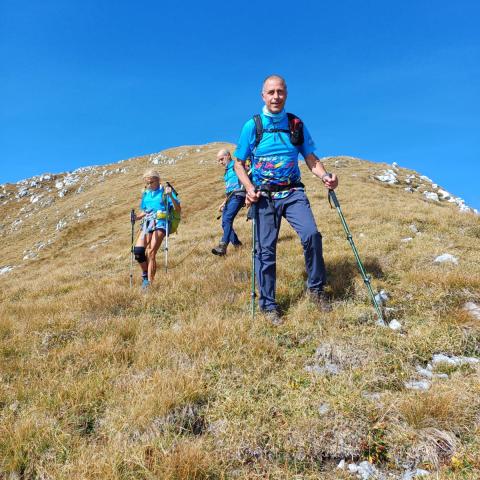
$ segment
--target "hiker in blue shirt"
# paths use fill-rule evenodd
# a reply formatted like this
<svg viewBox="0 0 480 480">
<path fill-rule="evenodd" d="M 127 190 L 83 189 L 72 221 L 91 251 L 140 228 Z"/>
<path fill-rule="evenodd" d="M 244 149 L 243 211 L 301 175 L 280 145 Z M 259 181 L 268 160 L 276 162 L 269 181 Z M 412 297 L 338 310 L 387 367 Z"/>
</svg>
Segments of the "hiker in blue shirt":
<svg viewBox="0 0 480 480">
<path fill-rule="evenodd" d="M 236 216 L 240 210 L 245 204 L 245 191 L 239 181 L 234 169 L 234 162 L 229 151 L 224 148 L 217 153 L 217 160 L 225 169 L 224 177 L 226 198 L 219 208 L 219 211 L 222 211 L 222 223 L 223 235 L 219 245 L 211 250 L 213 254 L 221 256 L 225 255 L 229 242 L 235 247 L 240 247 L 242 244 L 233 228 L 233 223 Z"/>
<path fill-rule="evenodd" d="M 262 89 L 262 98 L 265 104 L 261 113 L 245 123 L 235 153 L 235 170 L 239 179 L 246 189 L 246 205 L 255 204 L 256 234 L 255 270 L 260 293 L 259 298 L 259 307 L 274 324 L 281 324 L 279 308 L 275 298 L 276 280 L 276 246 L 282 216 L 286 219 L 299 235 L 303 247 L 307 273 L 307 290 L 309 298 L 324 312 L 331 309 L 324 292 L 326 277 L 322 248 L 322 238 L 317 228 L 308 199 L 305 194 L 298 164 L 298 153 L 303 156 L 308 167 L 314 175 L 318 177 L 327 189 L 337 188 L 338 180 L 335 174 L 327 173 L 323 165 L 314 153 L 315 148 L 314 143 L 307 129 L 299 118 L 285 112 L 284 107 L 287 97 L 287 86 L 285 80 L 276 74 L 265 78 Z M 244 161 L 251 159 L 252 166 L 251 179 L 247 173 Z"/>
<path fill-rule="evenodd" d="M 134 255 L 142 270 L 142 288 L 146 288 L 153 282 L 156 271 L 156 255 L 166 234 L 168 221 L 168 231 L 172 222 L 168 219 L 172 210 L 181 211 L 180 201 L 170 185 L 164 186 L 160 184 L 160 177 L 157 171 L 153 170 L 147 170 L 144 175 L 144 179 L 146 187 L 142 195 L 140 206 L 141 212 L 135 216 L 135 220 L 142 220 L 142 227 L 134 248 Z"/>
</svg>

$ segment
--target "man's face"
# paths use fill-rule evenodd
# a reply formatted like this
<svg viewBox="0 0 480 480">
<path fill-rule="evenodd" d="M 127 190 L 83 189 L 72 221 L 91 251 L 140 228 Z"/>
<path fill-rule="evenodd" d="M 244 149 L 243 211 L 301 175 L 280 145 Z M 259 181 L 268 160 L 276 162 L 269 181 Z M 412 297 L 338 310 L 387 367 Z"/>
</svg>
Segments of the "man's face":
<svg viewBox="0 0 480 480">
<path fill-rule="evenodd" d="M 265 82 L 262 93 L 262 97 L 268 110 L 272 113 L 277 113 L 281 112 L 284 107 L 287 97 L 287 93 L 286 88 L 284 84 L 280 79 L 276 78 L 271 78 Z"/>
<path fill-rule="evenodd" d="M 228 155 L 221 155 L 217 157 L 218 163 L 224 166 L 226 166 L 230 159 L 230 156 Z"/>
</svg>

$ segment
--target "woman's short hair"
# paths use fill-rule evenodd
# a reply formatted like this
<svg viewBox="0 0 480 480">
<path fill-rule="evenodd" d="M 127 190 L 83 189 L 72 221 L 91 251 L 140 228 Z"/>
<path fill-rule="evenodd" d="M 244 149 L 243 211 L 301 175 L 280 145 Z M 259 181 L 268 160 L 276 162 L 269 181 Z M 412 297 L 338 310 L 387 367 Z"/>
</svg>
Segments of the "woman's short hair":
<svg viewBox="0 0 480 480">
<path fill-rule="evenodd" d="M 160 175 L 159 174 L 156 170 L 150 169 L 149 169 L 145 171 L 143 175 L 143 179 L 152 178 L 154 177 L 160 179 Z"/>
</svg>

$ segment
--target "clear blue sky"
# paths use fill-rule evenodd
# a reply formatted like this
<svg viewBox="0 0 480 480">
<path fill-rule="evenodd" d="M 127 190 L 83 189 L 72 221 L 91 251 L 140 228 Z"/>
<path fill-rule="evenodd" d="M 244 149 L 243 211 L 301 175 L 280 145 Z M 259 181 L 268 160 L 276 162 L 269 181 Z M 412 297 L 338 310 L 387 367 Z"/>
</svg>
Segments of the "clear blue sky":
<svg viewBox="0 0 480 480">
<path fill-rule="evenodd" d="M 302 117 L 316 140 L 318 156 L 347 154 L 379 162 L 391 162 L 420 171 L 476 208 L 480 208 L 480 28 L 480 2 L 476 0 L 405 0 L 380 0 L 241 2 L 216 1 L 184 2 L 101 0 L 64 1 L 0 0 L 0 183 L 11 182 L 44 172 L 58 172 L 93 164 L 107 163 L 180 145 L 237 140 L 243 122 L 262 107 L 259 93 L 262 79 L 273 71 L 286 76 L 289 88 L 288 110 Z"/>
</svg>

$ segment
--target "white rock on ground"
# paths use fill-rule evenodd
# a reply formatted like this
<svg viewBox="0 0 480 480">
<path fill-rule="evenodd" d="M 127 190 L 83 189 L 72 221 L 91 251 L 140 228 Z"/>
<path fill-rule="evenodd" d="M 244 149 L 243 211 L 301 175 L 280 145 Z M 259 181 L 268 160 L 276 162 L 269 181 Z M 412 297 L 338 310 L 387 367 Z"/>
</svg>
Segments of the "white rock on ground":
<svg viewBox="0 0 480 480">
<path fill-rule="evenodd" d="M 432 364 L 434 367 L 438 365 L 444 364 L 457 367 L 465 365 L 479 364 L 480 360 L 474 357 L 454 356 L 450 356 L 443 354 L 434 354 L 432 360 Z"/>
<path fill-rule="evenodd" d="M 377 473 L 378 473 L 376 467 L 372 464 L 367 461 L 363 461 L 359 464 L 352 463 L 348 465 L 348 469 L 350 473 L 355 473 L 359 479 L 363 480 L 367 480 L 375 478 Z"/>
<path fill-rule="evenodd" d="M 394 319 L 390 321 L 388 325 L 391 330 L 397 331 L 401 329 L 402 327 L 401 323 L 395 319 Z"/>
<path fill-rule="evenodd" d="M 407 243 L 413 240 L 413 238 L 411 237 L 408 237 L 401 239 L 402 244 L 403 243 Z"/>
<path fill-rule="evenodd" d="M 413 390 L 425 391 L 429 390 L 431 386 L 430 382 L 426 380 L 421 380 L 417 381 L 411 380 L 413 381 L 405 382 L 404 386 L 408 389 Z"/>
<path fill-rule="evenodd" d="M 377 303 L 382 304 L 386 304 L 389 298 L 387 292 L 383 289 L 375 295 L 375 299 Z"/>
<path fill-rule="evenodd" d="M 448 253 L 446 253 L 438 256 L 434 259 L 434 263 L 452 263 L 456 265 L 458 264 L 458 258 Z"/>
<path fill-rule="evenodd" d="M 318 408 L 318 412 L 320 415 L 324 415 L 328 413 L 330 410 L 330 405 L 327 403 L 322 403 Z"/>
<path fill-rule="evenodd" d="M 433 183 L 432 180 L 428 177 L 424 175 L 421 175 L 419 178 L 424 181 L 428 182 L 429 183 Z"/>
<path fill-rule="evenodd" d="M 5 274 L 11 271 L 15 267 L 11 266 L 5 266 L 0 268 L 0 275 L 1 275 Z"/>
<path fill-rule="evenodd" d="M 399 183 L 398 182 L 397 176 L 396 174 L 393 170 L 389 169 L 389 170 L 384 171 L 384 173 L 380 175 L 373 177 L 384 183 L 393 184 Z"/>
<path fill-rule="evenodd" d="M 425 191 L 424 194 L 427 200 L 437 201 L 438 203 L 439 199 L 438 194 L 434 192 Z"/>
<path fill-rule="evenodd" d="M 419 232 L 419 231 L 416 225 L 415 224 L 411 224 L 409 227 L 409 228 L 413 233 L 418 234 Z"/>
<path fill-rule="evenodd" d="M 466 311 L 474 317 L 479 320 L 480 320 L 480 306 L 473 302 L 466 302 L 463 308 Z"/>
<path fill-rule="evenodd" d="M 417 373 L 421 376 L 425 377 L 425 378 L 429 379 L 433 378 L 433 373 L 431 369 L 420 367 L 422 366 L 417 365 L 416 368 Z"/>
</svg>

